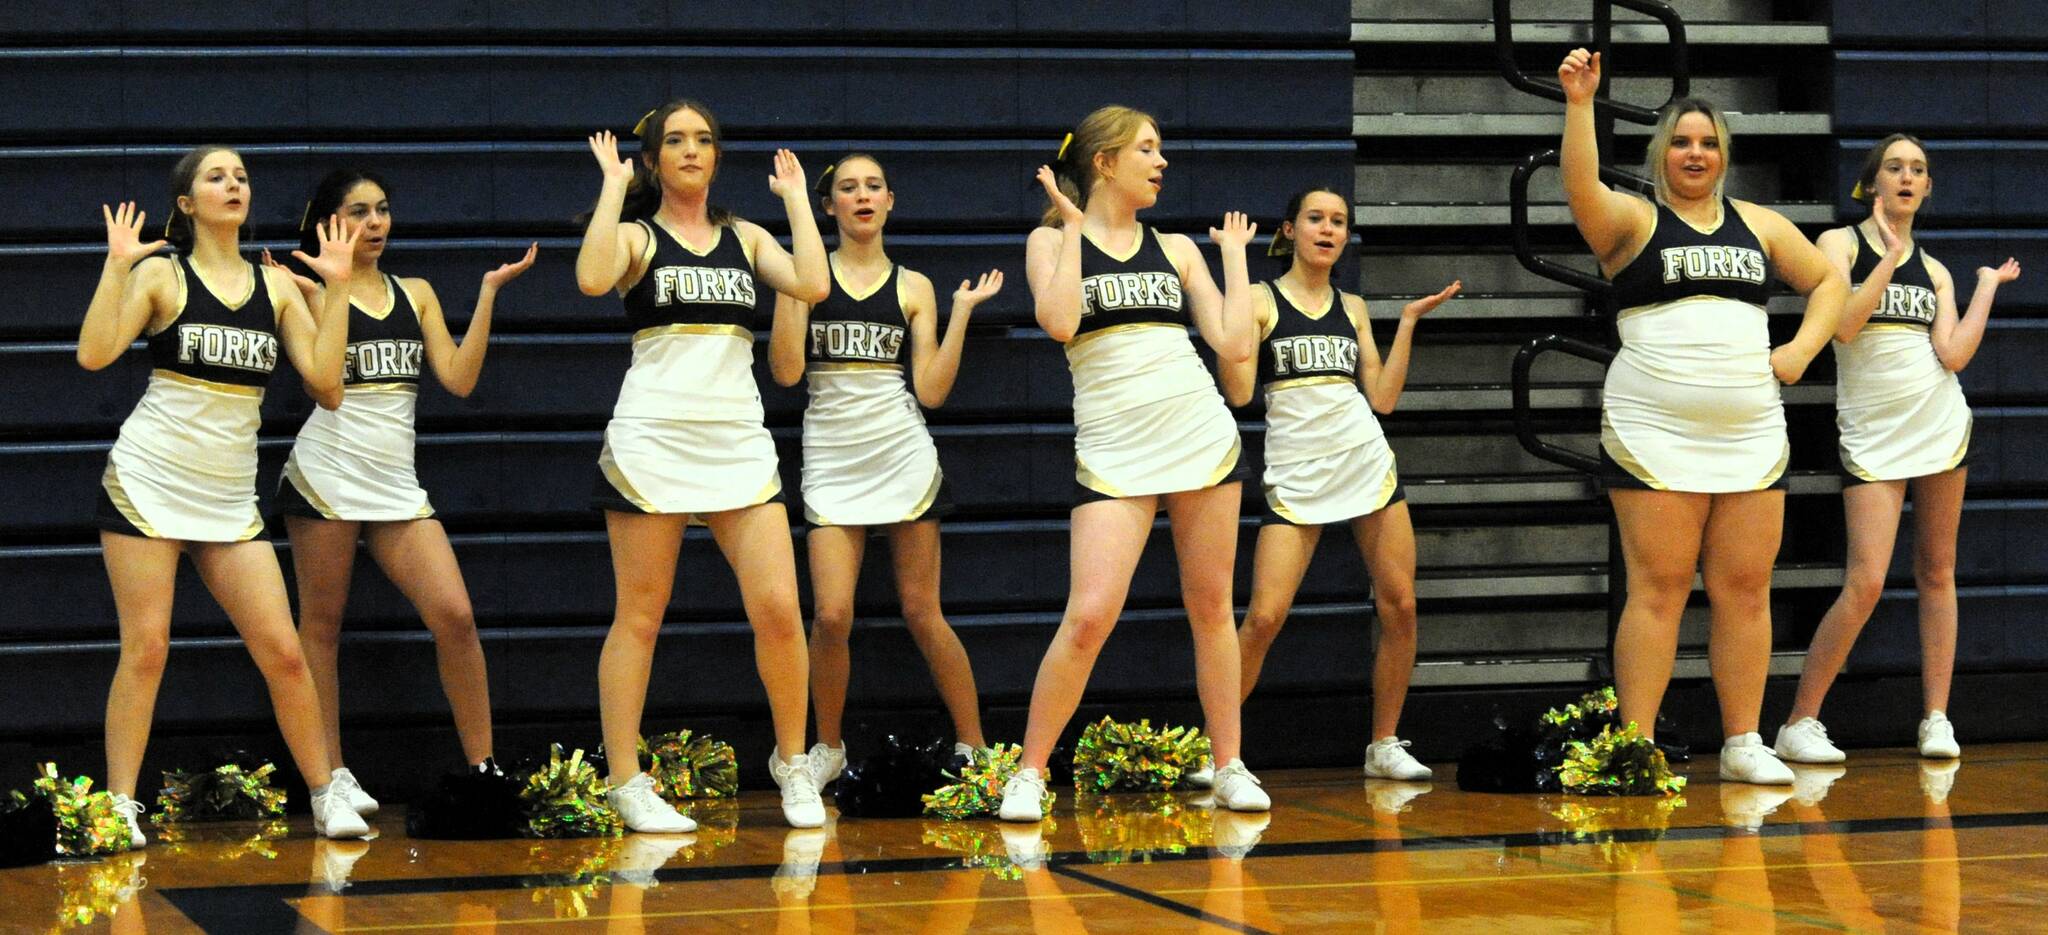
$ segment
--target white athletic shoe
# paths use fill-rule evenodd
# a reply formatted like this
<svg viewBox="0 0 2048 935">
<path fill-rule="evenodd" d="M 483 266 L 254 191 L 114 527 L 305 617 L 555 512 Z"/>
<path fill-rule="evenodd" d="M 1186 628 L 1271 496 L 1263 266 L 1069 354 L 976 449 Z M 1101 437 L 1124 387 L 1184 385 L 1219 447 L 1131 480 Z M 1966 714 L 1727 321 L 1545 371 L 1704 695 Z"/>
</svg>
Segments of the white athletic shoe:
<svg viewBox="0 0 2048 935">
<path fill-rule="evenodd" d="M 1215 772 L 1214 795 L 1218 803 L 1233 811 L 1264 812 L 1271 808 L 1270 798 L 1260 787 L 1260 782 L 1239 759 L 1234 759 Z"/>
<path fill-rule="evenodd" d="M 690 818 L 681 814 L 655 791 L 651 777 L 641 771 L 624 783 L 607 790 L 606 802 L 619 814 L 626 828 L 632 832 L 659 834 L 678 834 L 697 831 L 697 824 Z"/>
<path fill-rule="evenodd" d="M 1825 726 L 1814 717 L 1805 717 L 1793 723 L 1781 726 L 1777 734 L 1774 749 L 1778 756 L 1787 762 L 1813 764 L 1831 764 L 1845 762 L 1846 754 L 1830 742 Z"/>
<path fill-rule="evenodd" d="M 1785 787 L 1723 782 L 1718 788 L 1724 824 L 1751 832 L 1758 831 L 1766 818 L 1785 802 L 1793 798 L 1795 792 Z"/>
<path fill-rule="evenodd" d="M 821 790 L 828 784 L 843 774 L 847 761 L 847 748 L 843 742 L 836 748 L 822 743 L 814 744 L 810 749 L 808 755 L 816 786 Z"/>
<path fill-rule="evenodd" d="M 338 795 L 331 785 L 326 792 L 312 797 L 311 806 L 316 835 L 332 839 L 361 839 L 369 836 L 370 828 L 343 795 Z"/>
<path fill-rule="evenodd" d="M 1368 778 L 1416 782 L 1430 780 L 1433 775 L 1432 770 L 1413 758 L 1405 749 L 1412 743 L 1390 735 L 1368 746 L 1364 766 L 1364 775 Z"/>
<path fill-rule="evenodd" d="M 367 817 L 376 814 L 380 807 L 380 803 L 364 791 L 359 782 L 348 768 L 343 767 L 332 770 L 330 794 L 340 794 L 360 816 Z"/>
<path fill-rule="evenodd" d="M 1040 825 L 1013 825 L 1000 825 L 999 830 L 1008 858 L 1019 870 L 1028 871 L 1043 869 L 1049 858 L 1049 845 L 1043 839 Z"/>
<path fill-rule="evenodd" d="M 1005 785 L 1003 800 L 998 811 L 998 819 L 1011 822 L 1037 822 L 1043 820 L 1042 800 L 1046 790 L 1045 780 L 1038 770 L 1030 768 L 1020 768 Z"/>
<path fill-rule="evenodd" d="M 330 894 L 338 894 L 349 886 L 353 865 L 368 852 L 370 845 L 363 841 L 337 841 L 316 839 L 313 852 L 314 868 L 313 885 L 323 888 Z"/>
<path fill-rule="evenodd" d="M 808 755 L 800 754 L 785 761 L 779 756 L 779 751 L 771 751 L 770 766 L 771 774 L 782 793 L 782 808 L 786 821 L 794 828 L 820 828 L 826 822 L 826 814 L 819 791 L 815 769 Z"/>
<path fill-rule="evenodd" d="M 1248 855 L 1259 842 L 1262 835 L 1271 820 L 1270 813 L 1241 813 L 1230 811 L 1224 811 L 1213 815 L 1213 847 L 1222 856 L 1238 862 Z"/>
<path fill-rule="evenodd" d="M 141 803 L 124 794 L 116 793 L 112 795 L 112 809 L 127 818 L 130 830 L 130 843 L 132 849 L 140 849 L 146 845 L 147 840 L 142 830 L 142 818 L 146 807 Z"/>
<path fill-rule="evenodd" d="M 1793 790 L 1796 801 L 1803 806 L 1817 806 L 1824 800 L 1832 784 L 1847 773 L 1846 767 L 1836 764 L 1808 765 L 1803 764 L 1792 769 L 1795 775 Z"/>
<path fill-rule="evenodd" d="M 1952 789 L 1960 764 L 1957 760 L 1952 759 L 1934 762 L 1922 762 L 1920 773 L 1920 787 L 1930 803 L 1938 805 L 1945 803 Z"/>
<path fill-rule="evenodd" d="M 1750 732 L 1725 739 L 1720 753 L 1719 776 L 1723 781 L 1770 785 L 1792 785 L 1796 778 L 1791 769 L 1781 762 L 1770 748 L 1763 745 L 1759 734 Z"/>
<path fill-rule="evenodd" d="M 1182 781 L 1192 788 L 1205 789 L 1214 788 L 1215 771 L 1213 759 L 1205 758 L 1196 769 L 1183 773 Z"/>
<path fill-rule="evenodd" d="M 1373 810 L 1379 813 L 1393 815 L 1410 810 L 1410 801 L 1433 790 L 1433 785 L 1426 782 L 1413 782 L 1393 780 L 1368 779 L 1364 784 Z"/>
<path fill-rule="evenodd" d="M 1955 739 L 1953 724 L 1942 711 L 1931 711 L 1920 724 L 1918 730 L 1918 746 L 1921 757 L 1933 759 L 1952 759 L 1960 757 L 1960 749 Z"/>
</svg>

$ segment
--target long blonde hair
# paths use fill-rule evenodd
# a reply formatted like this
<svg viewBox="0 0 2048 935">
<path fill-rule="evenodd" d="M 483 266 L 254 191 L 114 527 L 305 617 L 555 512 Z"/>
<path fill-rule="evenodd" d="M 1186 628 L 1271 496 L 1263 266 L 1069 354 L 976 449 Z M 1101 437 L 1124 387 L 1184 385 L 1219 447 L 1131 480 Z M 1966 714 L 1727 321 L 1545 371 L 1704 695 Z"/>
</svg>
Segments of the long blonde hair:
<svg viewBox="0 0 2048 935">
<path fill-rule="evenodd" d="M 1158 127 L 1157 121 L 1150 114 L 1122 105 L 1106 105 L 1090 113 L 1075 128 L 1051 166 L 1061 191 L 1078 207 L 1085 210 L 1088 198 L 1100 173 L 1095 166 L 1095 156 L 1102 154 L 1112 154 L 1131 143 L 1145 126 Z M 1059 211 L 1049 199 L 1041 221 L 1042 226 L 1060 227 L 1062 223 Z"/>
<path fill-rule="evenodd" d="M 1674 100 L 1662 111 L 1646 155 L 1646 174 L 1653 181 L 1656 201 L 1669 205 L 1671 191 L 1665 158 L 1680 119 L 1687 114 L 1700 113 L 1706 115 L 1713 125 L 1722 159 L 1722 170 L 1715 183 L 1713 195 L 1716 204 L 1723 199 L 1727 175 L 1732 165 L 1732 140 L 1723 114 L 1714 104 L 1702 98 L 1687 97 Z"/>
</svg>

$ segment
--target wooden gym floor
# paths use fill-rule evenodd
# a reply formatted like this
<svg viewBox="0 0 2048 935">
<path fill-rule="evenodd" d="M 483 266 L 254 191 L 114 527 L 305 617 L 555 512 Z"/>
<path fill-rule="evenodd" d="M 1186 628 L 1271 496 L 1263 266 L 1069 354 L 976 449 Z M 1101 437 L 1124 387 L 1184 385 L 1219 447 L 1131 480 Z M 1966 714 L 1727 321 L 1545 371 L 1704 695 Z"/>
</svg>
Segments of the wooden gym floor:
<svg viewBox="0 0 2048 935">
<path fill-rule="evenodd" d="M 596 932 L 1484 932 L 2048 931 L 2048 744 L 1970 746 L 1962 762 L 1925 763 L 1908 751 L 1853 751 L 1848 768 L 1800 768 L 1800 785 L 1780 790 L 1717 783 L 1712 757 L 1695 759 L 1683 801 L 1462 794 L 1442 765 L 1435 785 L 1368 782 L 1351 770 L 1277 771 L 1264 778 L 1276 805 L 1269 816 L 1207 812 L 1194 796 L 1109 796 L 1079 802 L 1066 790 L 1042 834 L 997 823 L 846 819 L 812 832 L 784 828 L 774 798 L 760 793 L 694 811 L 702 827 L 695 835 L 608 840 L 452 842 L 408 840 L 395 809 L 374 819 L 383 836 L 371 842 L 318 842 L 300 816 L 284 835 L 251 824 L 201 826 L 174 842 L 158 831 L 146 851 L 103 859 L 0 871 L 0 931 L 521 933 Z M 1043 862 L 1019 871 L 1007 855 L 1029 856 L 1043 843 Z"/>
</svg>

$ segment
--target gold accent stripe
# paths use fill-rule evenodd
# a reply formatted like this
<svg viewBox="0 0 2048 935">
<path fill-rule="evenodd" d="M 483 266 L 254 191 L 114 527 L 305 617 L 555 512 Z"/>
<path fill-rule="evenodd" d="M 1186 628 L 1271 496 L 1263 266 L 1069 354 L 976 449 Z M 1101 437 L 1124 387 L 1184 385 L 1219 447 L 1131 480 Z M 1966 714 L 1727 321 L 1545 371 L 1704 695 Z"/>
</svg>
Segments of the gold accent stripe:
<svg viewBox="0 0 2048 935">
<path fill-rule="evenodd" d="M 1766 476 L 1763 481 L 1753 489 L 1759 491 L 1769 489 L 1784 474 L 1789 462 L 1790 448 L 1789 438 L 1784 447 L 1780 458 Z"/>
<path fill-rule="evenodd" d="M 102 484 L 112 503 L 127 521 L 146 536 L 153 538 L 163 538 L 145 518 L 126 492 L 119 478 L 116 468 L 110 461 L 103 473 Z"/>
<path fill-rule="evenodd" d="M 265 531 L 265 523 L 259 511 L 253 518 L 250 526 L 238 537 L 237 541 L 249 541 L 258 537 Z"/>
<path fill-rule="evenodd" d="M 283 472 L 287 481 L 301 497 L 328 521 L 342 521 L 343 517 L 324 500 L 306 478 L 295 460 L 287 459 Z"/>
<path fill-rule="evenodd" d="M 430 503 L 424 502 L 414 518 L 416 520 L 421 520 L 434 518 L 435 512 Z"/>
<path fill-rule="evenodd" d="M 681 335 L 704 335 L 736 337 L 750 342 L 754 340 L 753 332 L 745 327 L 729 324 L 697 323 L 677 323 L 637 330 L 632 337 L 635 342 L 648 338 Z"/>
<path fill-rule="evenodd" d="M 1704 302 L 1747 304 L 1734 299 L 1718 296 L 1701 294 L 1685 297 L 1665 302 L 1645 304 L 1622 309 L 1617 314 L 1617 321 L 1651 309 L 1664 308 L 1687 303 Z"/>
<path fill-rule="evenodd" d="M 264 394 L 264 388 L 217 382 L 191 376 L 166 369 L 159 368 L 151 370 L 152 379 L 161 378 L 169 381 L 217 392 L 246 397 L 261 398 Z"/>
<path fill-rule="evenodd" d="M 354 393 L 364 392 L 381 393 L 418 393 L 418 384 L 413 382 L 378 381 L 352 384 L 344 386 L 344 395 Z"/>
<path fill-rule="evenodd" d="M 1930 333 L 1931 324 L 1921 324 L 1883 321 L 1868 323 L 1859 333 L 1873 333 L 1906 332 L 1924 334 Z"/>
<path fill-rule="evenodd" d="M 1236 467 L 1241 454 L 1241 437 L 1234 437 L 1232 446 L 1226 457 L 1212 473 L 1204 487 L 1212 487 L 1222 483 L 1225 479 Z"/>
<path fill-rule="evenodd" d="M 1338 384 L 1350 384 L 1354 382 L 1352 377 L 1329 375 L 1304 377 L 1273 381 L 1266 384 L 1265 389 L 1270 392 L 1317 385 Z"/>
<path fill-rule="evenodd" d="M 661 512 L 649 501 L 642 497 L 627 478 L 613 456 L 607 440 L 601 450 L 599 466 L 609 483 L 624 497 L 642 512 L 656 514 Z"/>
<path fill-rule="evenodd" d="M 1119 489 L 1097 475 L 1081 461 L 1077 452 L 1075 461 L 1077 482 L 1087 488 L 1108 497 L 1121 499 L 1127 496 Z"/>
<path fill-rule="evenodd" d="M 1387 472 L 1380 491 L 1368 513 L 1376 513 L 1386 508 L 1392 500 L 1394 494 L 1399 485 L 1397 466 L 1390 466 Z"/>
<path fill-rule="evenodd" d="M 818 373 L 873 371 L 888 371 L 903 372 L 902 364 L 870 362 L 817 362 L 808 365 L 809 369 Z"/>
<path fill-rule="evenodd" d="M 1840 455 L 1840 460 L 1844 469 L 1860 480 L 1871 483 L 1880 482 L 1878 478 L 1854 462 L 1846 450 L 1841 450 Z"/>
<path fill-rule="evenodd" d="M 1972 414 L 1969 422 L 1966 426 L 1964 437 L 1961 443 L 1948 462 L 1946 470 L 1953 470 L 1962 464 L 1968 453 L 1974 428 L 1974 415 Z"/>
<path fill-rule="evenodd" d="M 1088 341 L 1107 335 L 1147 328 L 1173 328 L 1185 331 L 1185 325 L 1175 322 L 1133 322 L 1103 328 L 1078 334 L 1069 340 L 1065 346 L 1070 351 Z"/>
<path fill-rule="evenodd" d="M 1263 485 L 1265 497 L 1269 508 L 1277 515 L 1289 523 L 1297 525 L 1312 525 L 1306 523 L 1280 500 L 1277 486 L 1271 485 Z"/>
<path fill-rule="evenodd" d="M 942 470 L 935 470 L 933 479 L 928 489 L 920 501 L 900 522 L 912 522 L 917 520 L 932 507 L 942 487 L 944 478 Z"/>
<path fill-rule="evenodd" d="M 1632 476 L 1652 489 L 1662 491 L 1671 489 L 1667 485 L 1658 479 L 1628 450 L 1617 432 L 1613 428 L 1607 414 L 1602 412 L 1602 436 L 1601 443 L 1608 456 Z M 1612 439 L 1611 446 L 1608 439 Z"/>
<path fill-rule="evenodd" d="M 856 290 L 849 285 L 847 280 L 842 274 L 842 267 L 835 254 L 828 258 L 828 264 L 832 278 L 842 291 L 852 300 L 856 302 L 864 301 L 877 293 L 882 286 L 888 282 L 894 269 L 894 263 L 884 267 L 882 274 L 863 290 Z"/>
</svg>

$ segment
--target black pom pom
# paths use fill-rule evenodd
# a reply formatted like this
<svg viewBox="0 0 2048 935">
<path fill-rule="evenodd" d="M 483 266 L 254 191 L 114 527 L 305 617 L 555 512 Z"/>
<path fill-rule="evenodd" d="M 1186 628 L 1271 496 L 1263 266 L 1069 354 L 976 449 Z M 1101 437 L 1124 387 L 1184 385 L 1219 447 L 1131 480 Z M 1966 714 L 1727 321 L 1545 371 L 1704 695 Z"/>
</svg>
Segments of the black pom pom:
<svg viewBox="0 0 2048 935">
<path fill-rule="evenodd" d="M 37 794 L 24 800 L 0 795 L 0 868 L 34 865 L 49 861 L 55 856 L 56 820 L 48 800 Z"/>
<path fill-rule="evenodd" d="M 836 803 L 842 815 L 860 817 L 915 817 L 923 812 L 922 797 L 949 783 L 944 773 L 953 758 L 952 743 L 938 739 L 912 743 L 890 734 L 883 741 L 879 750 L 848 766 L 836 783 Z"/>
<path fill-rule="evenodd" d="M 1047 783 L 1049 788 L 1072 788 L 1074 783 L 1074 749 L 1067 745 L 1057 745 L 1049 756 L 1047 766 Z"/>
<path fill-rule="evenodd" d="M 469 840 L 517 838 L 523 836 L 525 821 L 518 795 L 521 783 L 494 768 L 487 770 L 467 769 L 440 777 L 434 789 L 408 809 L 407 832 L 410 837 L 425 839 Z"/>
<path fill-rule="evenodd" d="M 1554 774 L 1541 760 L 1546 746 L 1530 731 L 1509 726 L 1504 719 L 1496 717 L 1493 730 L 1484 741 L 1466 749 L 1460 759 L 1457 777 L 1458 787 L 1464 791 L 1499 793 L 1523 793 L 1555 790 L 1558 784 Z"/>
</svg>

